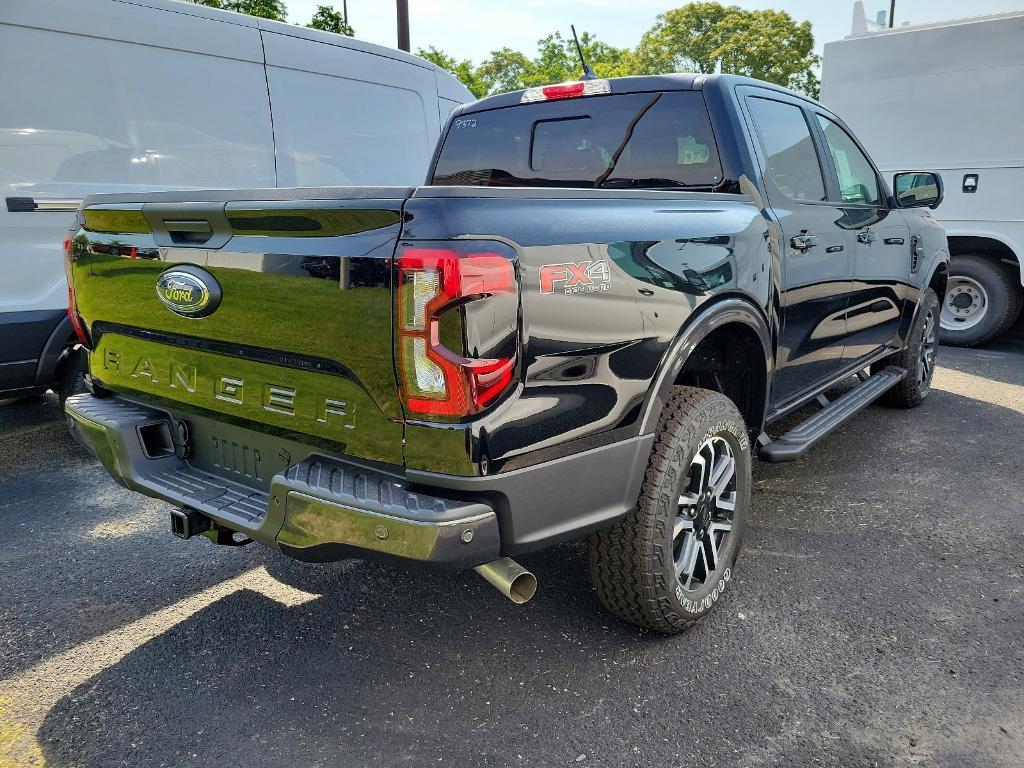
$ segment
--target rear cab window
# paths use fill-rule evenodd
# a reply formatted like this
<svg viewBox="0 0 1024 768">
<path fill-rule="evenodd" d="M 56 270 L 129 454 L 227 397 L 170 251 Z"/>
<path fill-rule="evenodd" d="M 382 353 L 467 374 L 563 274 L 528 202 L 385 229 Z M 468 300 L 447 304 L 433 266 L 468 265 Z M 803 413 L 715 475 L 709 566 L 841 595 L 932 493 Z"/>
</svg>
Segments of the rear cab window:
<svg viewBox="0 0 1024 768">
<path fill-rule="evenodd" d="M 453 121 L 441 147 L 431 184 L 457 186 L 679 189 L 711 191 L 722 185 L 723 175 L 717 147 L 703 96 L 700 92 L 680 91 L 672 92 L 624 94 L 524 104 L 467 114 Z"/>
</svg>

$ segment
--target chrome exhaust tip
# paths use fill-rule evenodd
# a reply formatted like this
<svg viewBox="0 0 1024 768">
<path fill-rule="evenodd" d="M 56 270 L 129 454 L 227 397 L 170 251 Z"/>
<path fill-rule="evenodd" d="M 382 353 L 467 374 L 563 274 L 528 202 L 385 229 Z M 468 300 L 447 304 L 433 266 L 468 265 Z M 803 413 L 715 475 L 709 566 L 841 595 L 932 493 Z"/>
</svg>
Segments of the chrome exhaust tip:
<svg viewBox="0 0 1024 768">
<path fill-rule="evenodd" d="M 529 601 L 535 594 L 537 587 L 537 580 L 534 575 L 510 558 L 503 557 L 483 565 L 477 566 L 473 569 L 505 596 L 517 604 L 523 604 Z"/>
</svg>

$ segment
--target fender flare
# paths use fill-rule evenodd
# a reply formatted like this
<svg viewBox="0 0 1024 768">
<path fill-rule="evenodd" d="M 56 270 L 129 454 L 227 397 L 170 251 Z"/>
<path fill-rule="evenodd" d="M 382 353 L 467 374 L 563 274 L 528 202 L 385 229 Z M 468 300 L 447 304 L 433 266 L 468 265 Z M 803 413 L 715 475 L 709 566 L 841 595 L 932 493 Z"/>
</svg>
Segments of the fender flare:
<svg viewBox="0 0 1024 768">
<path fill-rule="evenodd" d="M 711 333 L 724 325 L 737 322 L 747 325 L 757 334 L 763 348 L 766 374 L 763 413 L 767 413 L 768 400 L 774 366 L 772 335 L 762 312 L 752 303 L 743 299 L 731 297 L 716 302 L 698 312 L 687 321 L 663 357 L 653 381 L 642 412 L 640 435 L 654 432 L 675 380 L 693 351 Z M 751 431 L 760 432 L 764 424 L 747 425 Z"/>
</svg>

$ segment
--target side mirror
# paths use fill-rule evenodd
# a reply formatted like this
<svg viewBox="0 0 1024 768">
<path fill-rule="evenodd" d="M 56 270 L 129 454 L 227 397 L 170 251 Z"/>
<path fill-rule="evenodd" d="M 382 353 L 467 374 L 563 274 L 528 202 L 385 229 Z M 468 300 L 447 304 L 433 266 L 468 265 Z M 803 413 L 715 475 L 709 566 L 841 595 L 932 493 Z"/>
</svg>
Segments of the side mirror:
<svg viewBox="0 0 1024 768">
<path fill-rule="evenodd" d="M 917 171 L 895 173 L 893 188 L 895 197 L 898 207 L 903 208 L 926 207 L 934 209 L 943 201 L 943 186 L 941 177 L 938 173 Z"/>
</svg>

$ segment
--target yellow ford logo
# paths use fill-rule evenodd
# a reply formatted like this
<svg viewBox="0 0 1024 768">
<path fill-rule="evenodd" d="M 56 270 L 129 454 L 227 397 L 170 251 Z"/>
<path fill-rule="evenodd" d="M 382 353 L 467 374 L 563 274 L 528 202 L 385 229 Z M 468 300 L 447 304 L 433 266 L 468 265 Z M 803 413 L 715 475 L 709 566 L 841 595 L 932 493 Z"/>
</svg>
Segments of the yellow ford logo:
<svg viewBox="0 0 1024 768">
<path fill-rule="evenodd" d="M 156 284 L 156 293 L 161 302 L 173 312 L 184 317 L 198 318 L 208 316 L 217 308 L 221 299 L 221 289 L 215 278 L 208 271 L 192 265 L 185 265 L 167 270 L 160 275 Z"/>
</svg>

